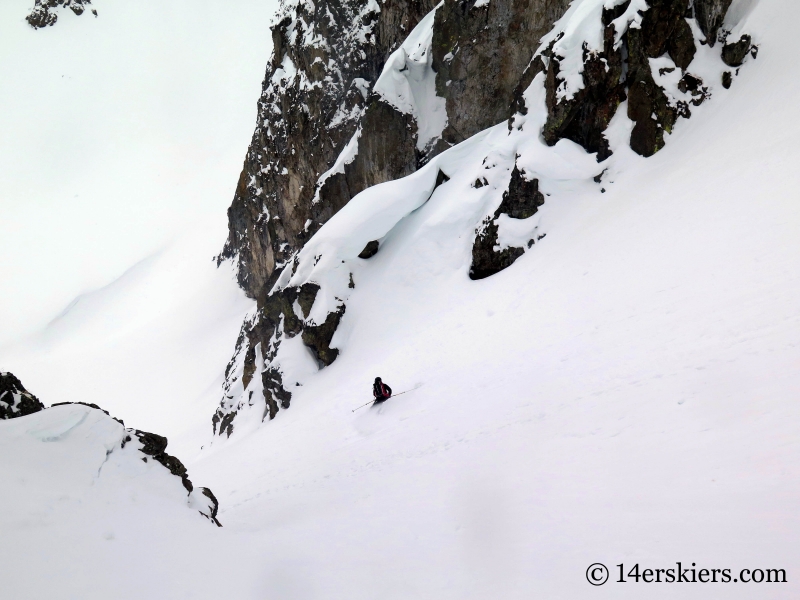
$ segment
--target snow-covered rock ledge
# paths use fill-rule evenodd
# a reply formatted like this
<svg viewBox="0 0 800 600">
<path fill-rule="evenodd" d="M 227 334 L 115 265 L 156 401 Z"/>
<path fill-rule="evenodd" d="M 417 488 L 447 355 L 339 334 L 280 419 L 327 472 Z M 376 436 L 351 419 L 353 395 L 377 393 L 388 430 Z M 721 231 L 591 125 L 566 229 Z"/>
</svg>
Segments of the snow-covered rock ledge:
<svg viewBox="0 0 800 600">
<path fill-rule="evenodd" d="M 81 504 L 91 505 L 102 500 L 106 509 L 115 510 L 115 502 L 108 497 L 119 499 L 123 504 L 141 494 L 156 494 L 171 503 L 181 503 L 198 512 L 217 525 L 218 502 L 210 489 L 202 487 L 196 489 L 188 477 L 188 471 L 179 459 L 166 453 L 168 439 L 159 435 L 125 427 L 124 422 L 111 416 L 97 405 L 78 403 L 57 404 L 47 408 L 23 387 L 20 381 L 10 373 L 0 373 L 0 477 L 4 482 L 4 494 L 17 499 L 8 505 L 23 513 L 50 507 L 66 498 L 71 498 Z"/>
</svg>

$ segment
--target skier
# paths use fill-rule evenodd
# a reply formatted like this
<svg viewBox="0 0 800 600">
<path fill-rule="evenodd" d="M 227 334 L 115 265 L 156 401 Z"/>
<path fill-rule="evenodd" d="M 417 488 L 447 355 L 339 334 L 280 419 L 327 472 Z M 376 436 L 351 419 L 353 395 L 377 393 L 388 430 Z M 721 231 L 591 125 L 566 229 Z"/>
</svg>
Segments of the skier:
<svg viewBox="0 0 800 600">
<path fill-rule="evenodd" d="M 375 399 L 374 402 L 379 403 L 383 402 L 392 396 L 392 392 L 391 388 L 387 385 L 383 383 L 380 377 L 376 377 L 373 386 L 373 394 Z"/>
</svg>

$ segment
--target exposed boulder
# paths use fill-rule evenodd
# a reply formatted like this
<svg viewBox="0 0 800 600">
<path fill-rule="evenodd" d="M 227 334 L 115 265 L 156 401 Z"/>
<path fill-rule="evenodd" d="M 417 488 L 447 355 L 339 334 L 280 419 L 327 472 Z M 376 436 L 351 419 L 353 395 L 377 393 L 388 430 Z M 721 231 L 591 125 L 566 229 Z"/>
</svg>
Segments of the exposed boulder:
<svg viewBox="0 0 800 600">
<path fill-rule="evenodd" d="M 686 19 L 677 19 L 675 25 L 675 29 L 667 42 L 667 50 L 670 57 L 678 68 L 685 72 L 693 60 L 697 50 L 692 30 Z"/>
<path fill-rule="evenodd" d="M 725 43 L 722 49 L 722 59 L 729 67 L 738 67 L 742 65 L 746 56 L 753 49 L 751 36 L 747 35 L 742 35 L 738 42 L 732 43 Z"/>
<path fill-rule="evenodd" d="M 504 212 L 514 219 L 526 219 L 534 215 L 540 206 L 544 204 L 544 195 L 538 190 L 538 179 L 526 180 L 515 164 L 511 176 L 507 191 L 503 193 L 502 201 L 496 212 L 496 216 Z"/>
<path fill-rule="evenodd" d="M 365 187 L 407 174 L 417 168 L 418 157 L 414 138 L 416 125 L 410 115 L 402 114 L 371 91 L 387 60 L 418 22 L 435 7 L 435 0 L 388 0 L 380 4 L 365 0 L 323 0 L 313 3 L 286 3 L 272 29 L 273 55 L 267 70 L 259 103 L 257 123 L 229 213 L 229 235 L 219 259 L 236 259 L 239 283 L 251 298 L 257 298 L 269 291 L 278 271 L 331 216 Z M 327 177 L 320 189 L 316 183 L 331 167 L 361 126 L 359 154 L 339 172 Z"/>
<path fill-rule="evenodd" d="M 372 257 L 378 253 L 379 247 L 379 243 L 376 239 L 372 241 L 368 242 L 364 249 L 359 253 L 358 257 L 362 259 L 368 259 Z"/>
<path fill-rule="evenodd" d="M 500 250 L 496 249 L 498 244 L 498 226 L 495 218 L 487 218 L 476 232 L 476 237 L 473 244 L 471 265 L 469 275 L 471 280 L 481 280 L 509 267 L 525 252 L 524 248 L 510 247 Z"/>
<path fill-rule="evenodd" d="M 731 87 L 732 83 L 732 73 L 729 71 L 725 71 L 722 75 L 722 84 L 725 89 L 729 89 Z"/>
</svg>

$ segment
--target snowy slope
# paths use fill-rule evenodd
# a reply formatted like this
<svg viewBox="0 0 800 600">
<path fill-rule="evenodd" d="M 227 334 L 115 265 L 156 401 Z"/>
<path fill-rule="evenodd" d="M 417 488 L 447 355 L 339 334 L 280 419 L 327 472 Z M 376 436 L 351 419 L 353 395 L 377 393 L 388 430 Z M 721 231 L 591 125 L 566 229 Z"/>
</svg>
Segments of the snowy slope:
<svg viewBox="0 0 800 600">
<path fill-rule="evenodd" d="M 98 17 L 61 10 L 55 26 L 35 31 L 23 20 L 33 1 L 11 0 L 0 4 L 0 104 L 0 263 L 0 362 L 50 402 L 91 401 L 124 418 L 134 426 L 168 435 L 193 427 L 203 436 L 241 320 L 249 306 L 229 270 L 217 270 L 212 260 L 226 236 L 225 213 L 255 117 L 256 104 L 272 40 L 263 31 L 277 4 L 242 0 L 226 2 L 95 1 Z M 198 437 L 190 445 L 195 451 L 202 442 Z"/>
<path fill-rule="evenodd" d="M 206 509 L 207 500 L 197 487 L 189 494 L 180 481 L 143 449 L 137 434 L 101 411 L 87 406 L 70 405 L 55 407 L 23 417 L 0 422 L 0 476 L 4 483 L 0 507 L 0 526 L 3 532 L 0 555 L 4 565 L 13 565 L 13 571 L 6 571 L 2 595 L 8 598 L 165 597 L 178 597 L 201 576 L 186 567 L 191 565 L 202 568 L 209 559 L 207 542 L 203 548 L 204 533 L 218 528 L 197 513 Z M 206 580 L 209 591 L 221 591 L 222 586 Z"/>
<path fill-rule="evenodd" d="M 321 311 L 346 292 L 347 309 L 334 342 L 342 351 L 334 364 L 304 379 L 287 410 L 262 426 L 259 413 L 229 439 L 219 438 L 189 465 L 193 476 L 216 491 L 225 528 L 196 530 L 172 514 L 168 526 L 157 511 L 109 514 L 109 527 L 128 521 L 171 529 L 154 540 L 148 527 L 131 527 L 112 554 L 80 514 L 71 530 L 60 518 L 50 531 L 86 541 L 74 558 L 55 551 L 43 557 L 34 542 L 15 554 L 2 545 L 5 565 L 54 565 L 75 597 L 107 597 L 117 576 L 122 597 L 138 596 L 137 576 L 152 597 L 345 598 L 785 598 L 797 596 L 798 428 L 800 325 L 796 305 L 800 256 L 795 102 L 800 96 L 794 26 L 800 12 L 789 0 L 736 3 L 741 26 L 761 44 L 758 59 L 743 66 L 730 91 L 720 89 L 669 137 L 665 148 L 648 160 L 626 153 L 618 143 L 601 194 L 595 159 L 570 142 L 547 149 L 536 132 L 537 112 L 511 137 L 505 124 L 466 141 L 411 177 L 367 190 L 324 226 L 301 254 L 295 281 L 327 277 Z M 136 360 L 145 365 L 153 346 L 128 340 L 172 339 L 164 358 L 199 339 L 209 311 L 228 307 L 231 323 L 249 308 L 232 294 L 197 308 L 195 295 L 178 291 L 217 287 L 203 270 L 187 271 L 185 285 L 166 286 L 176 262 L 159 257 L 142 266 L 153 285 L 139 288 L 136 269 L 100 296 L 110 315 L 143 289 L 160 291 L 154 303 L 170 301 L 171 318 L 134 320 L 120 347 L 109 343 L 89 318 L 76 320 L 73 331 L 56 322 L 64 358 L 74 346 L 106 368 Z M 508 269 L 478 282 L 467 278 L 475 223 L 496 207 L 518 152 L 520 165 L 540 177 L 548 199 L 530 224 L 546 235 Z M 789 584 L 610 584 L 594 589 L 584 579 L 591 562 L 666 568 L 678 561 L 708 568 L 786 568 Z M 209 363 L 186 361 L 178 374 L 139 368 L 143 386 L 156 390 L 209 377 Z M 29 340 L 25 353 L 3 354 L 3 369 L 22 366 L 41 382 L 47 380 L 46 344 L 40 338 Z M 379 374 L 397 391 L 417 389 L 377 408 L 350 411 L 369 399 L 370 381 Z M 122 391 L 119 412 L 168 410 L 160 392 L 132 398 Z M 368 261 L 356 262 L 365 241 L 381 237 L 381 251 Z M 25 590 L 31 571 L 10 569 L 10 589 Z M 100 560 L 101 586 L 74 566 Z M 89 387 L 88 398 L 114 403 L 111 373 L 102 394 Z M 46 597 L 59 583 L 38 579 L 31 597 Z M 431 193 L 440 167 L 452 178 Z M 619 118 L 613 131 L 621 140 L 630 124 Z M 503 237 L 525 239 L 532 231 L 507 231 Z M 491 184 L 477 189 L 470 185 L 480 173 Z M 196 432 L 170 443 L 194 445 Z"/>
<path fill-rule="evenodd" d="M 5 0 L 0 5 L 0 138 L 0 241 L 0 270 L 3 274 L 3 292 L 0 296 L 0 345 L 44 326 L 79 295 L 111 283 L 135 263 L 156 252 L 205 217 L 220 223 L 216 247 L 225 236 L 225 209 L 241 165 L 241 153 L 251 134 L 264 67 L 271 50 L 271 38 L 263 32 L 278 2 L 237 0 L 196 3 L 186 0 L 97 0 L 90 5 L 99 12 L 96 18 L 88 11 L 79 17 L 62 8 L 56 25 L 35 31 L 23 20 L 33 6 L 33 0 Z"/>
<path fill-rule="evenodd" d="M 275 542 L 270 558 L 293 583 L 292 597 L 466 598 L 507 597 L 676 597 L 671 586 L 613 585 L 594 590 L 583 576 L 592 561 L 673 567 L 676 561 L 741 569 L 761 564 L 791 569 L 797 562 L 797 406 L 798 319 L 795 300 L 798 266 L 795 130 L 790 99 L 797 96 L 790 3 L 758 4 L 745 26 L 762 44 L 758 60 L 742 69 L 730 92 L 720 89 L 669 137 L 666 148 L 650 160 L 616 153 L 618 170 L 602 195 L 598 185 L 554 182 L 539 222 L 547 236 L 508 270 L 481 282 L 468 281 L 470 209 L 480 193 L 440 163 L 452 179 L 395 227 L 383 208 L 404 205 L 400 217 L 423 203 L 434 184 L 435 168 L 363 193 L 331 220 L 303 250 L 320 261 L 300 262 L 295 277 L 314 279 L 354 256 L 372 235 L 385 234 L 379 254 L 354 273 L 354 285 L 336 342 L 341 357 L 296 391 L 291 409 L 249 436 L 234 437 L 196 465 L 218 488 L 231 479 L 231 463 L 242 472 L 223 504 L 228 527 L 269 532 Z M 680 597 L 783 598 L 797 593 L 796 583 L 782 586 L 681 586 Z M 349 412 L 368 398 L 370 380 L 379 374 L 397 390 L 422 387 L 377 409 Z M 505 149 L 497 162 L 514 160 L 504 138 L 493 148 L 494 132 L 477 141 L 484 155 Z"/>
</svg>

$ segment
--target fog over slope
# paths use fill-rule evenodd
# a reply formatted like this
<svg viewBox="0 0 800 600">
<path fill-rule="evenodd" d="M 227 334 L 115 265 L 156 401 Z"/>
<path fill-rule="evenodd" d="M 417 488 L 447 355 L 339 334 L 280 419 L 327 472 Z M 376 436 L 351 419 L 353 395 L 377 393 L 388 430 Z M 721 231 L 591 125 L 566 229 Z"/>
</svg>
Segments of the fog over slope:
<svg viewBox="0 0 800 600">
<path fill-rule="evenodd" d="M 88 11 L 79 17 L 62 8 L 55 26 L 33 31 L 24 20 L 33 2 L 11 0 L 0 5 L 0 70 L 5 83 L 0 90 L 0 190 L 3 290 L 0 296 L 0 352 L 18 376 L 49 402 L 91 399 L 143 429 L 165 432 L 184 429 L 190 419 L 183 407 L 208 392 L 207 414 L 218 401 L 219 382 L 246 305 L 229 272 L 215 269 L 212 259 L 225 237 L 225 210 L 241 164 L 242 149 L 251 133 L 260 83 L 272 43 L 262 30 L 276 9 L 269 2 L 135 2 L 95 0 L 96 18 Z M 35 338 L 30 352 L 19 347 L 19 340 Z M 209 417 L 198 414 L 197 424 L 204 429 Z"/>
<path fill-rule="evenodd" d="M 80 216 L 47 236 L 47 228 L 69 179 L 64 164 L 37 179 L 33 201 L 22 201 L 25 177 L 42 165 L 30 132 L 46 131 L 33 117 L 18 119 L 19 152 L 3 137 L 3 193 L 3 257 L 11 269 L 3 284 L 3 318 L 26 318 L 0 350 L 0 370 L 14 372 L 45 405 L 70 399 L 96 403 L 132 425 L 167 435 L 172 450 L 219 499 L 221 530 L 170 499 L 128 494 L 137 485 L 171 485 L 141 478 L 110 487 L 112 508 L 98 516 L 52 517 L 59 500 L 19 485 L 0 511 L 15 543 L 0 542 L 8 588 L 19 597 L 127 597 L 342 598 L 674 598 L 675 584 L 587 584 L 584 571 L 593 562 L 650 568 L 696 563 L 699 568 L 785 568 L 789 584 L 681 584 L 681 598 L 784 598 L 797 595 L 798 533 L 800 342 L 800 247 L 795 103 L 800 99 L 800 72 L 794 57 L 798 9 L 792 1 L 734 1 L 725 19 L 735 38 L 747 33 L 757 45 L 725 89 L 720 46 L 698 45 L 691 70 L 709 89 L 709 96 L 663 135 L 664 147 L 647 159 L 631 150 L 630 98 L 622 100 L 604 134 L 612 154 L 604 161 L 568 136 L 549 146 L 541 133 L 553 123 L 545 70 L 531 77 L 507 120 L 459 141 L 446 131 L 409 175 L 359 190 L 294 248 L 272 282 L 251 301 L 234 284 L 241 262 L 211 262 L 224 243 L 224 208 L 233 193 L 266 58 L 257 56 L 236 100 L 237 138 L 224 134 L 225 162 L 207 155 L 184 165 L 196 177 L 180 195 L 145 168 L 149 159 L 173 177 L 182 164 L 151 156 L 146 135 L 138 149 L 99 152 L 108 169 L 78 171 L 98 194 L 68 214 L 98 207 L 114 164 L 149 188 L 129 188 L 103 210 L 125 226 L 92 238 Z M 93 2 L 99 17 L 63 15 L 53 28 L 30 32 L 24 22 L 26 2 L 1 26 L 16 33 L 15 45 L 45 57 L 47 48 L 105 28 L 136 38 L 147 23 L 180 24 L 186 13 L 163 14 L 141 3 Z M 376 79 L 381 97 L 427 132 L 439 113 L 435 99 L 402 105 L 403 90 L 427 90 L 422 44 L 436 44 L 435 19 L 420 19 L 411 37 L 418 46 L 404 49 L 420 87 L 404 89 L 400 61 L 388 60 Z M 490 252 L 522 247 L 512 264 L 486 278 L 471 280 L 477 237 L 495 222 L 498 238 Z M 541 197 L 532 215 L 513 218 L 500 209 L 517 184 L 530 200 L 533 180 Z M 0 423 L 0 442 L 11 448 L 36 428 L 24 425 L 47 411 Z M 592 11 L 564 14 L 565 44 L 589 35 Z M 377 374 L 405 395 L 361 411 Z M 209 2 L 206 27 L 217 32 L 234 25 L 236 11 Z M 270 414 L 270 367 L 291 394 L 291 403 Z M 36 465 L 3 454 L 3 471 L 20 480 Z M 331 313 L 339 316 L 326 348 L 311 336 Z M 186 103 L 185 90 L 171 83 L 163 88 L 164 105 Z M 54 258 L 25 264 L 23 239 Z M 225 371 L 243 321 L 253 331 Z M 233 428 L 212 432 L 211 418 L 218 406 Z M 69 310 L 38 299 L 80 294 Z M 21 87 L 33 72 L 20 61 L 12 74 Z M 119 239 L 107 262 L 84 262 Z M 163 231 L 153 232 L 151 208 L 165 214 Z M 356 155 L 343 135 L 340 166 Z M 357 257 L 368 241 L 379 240 L 377 255 Z M 367 141 L 371 125 L 356 119 L 351 125 Z M 79 92 L 88 96 L 102 80 L 86 79 Z M 51 145 L 80 166 L 70 145 Z M 662 57 L 649 59 L 653 70 L 673 68 Z M 316 288 L 309 304 L 298 295 L 309 283 Z M 206 47 L 186 22 L 193 49 Z M 208 78 L 180 71 L 196 87 Z M 258 43 L 256 19 L 242 18 Z M 339 351 L 331 361 L 320 360 L 320 349 Z M 96 492 L 79 491 L 85 503 L 96 501 Z"/>
</svg>

